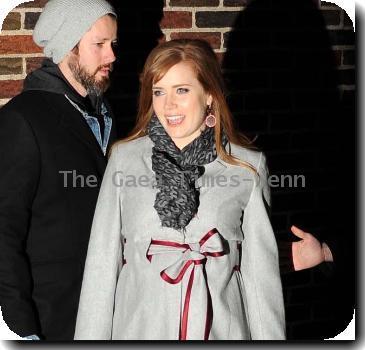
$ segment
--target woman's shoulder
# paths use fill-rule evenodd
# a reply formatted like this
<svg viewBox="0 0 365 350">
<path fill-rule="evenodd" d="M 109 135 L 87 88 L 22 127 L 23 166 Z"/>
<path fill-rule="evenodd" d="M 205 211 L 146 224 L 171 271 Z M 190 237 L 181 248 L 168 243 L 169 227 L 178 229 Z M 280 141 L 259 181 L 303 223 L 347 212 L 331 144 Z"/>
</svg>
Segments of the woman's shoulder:
<svg viewBox="0 0 365 350">
<path fill-rule="evenodd" d="M 263 152 L 259 150 L 255 149 L 251 149 L 236 145 L 231 144 L 231 154 L 235 157 L 242 161 L 248 163 L 255 168 L 258 176 L 254 176 L 256 186 L 254 188 L 260 188 L 263 192 L 264 197 L 270 206 L 270 192 L 268 186 L 268 181 L 267 183 L 269 173 L 267 167 L 266 158 Z"/>
<path fill-rule="evenodd" d="M 139 138 L 129 141 L 124 142 L 118 141 L 114 143 L 111 149 L 109 156 L 108 164 L 110 163 L 114 164 L 118 167 L 126 169 L 132 167 L 138 166 L 144 157 L 152 153 L 152 148 L 153 144 L 148 136 L 144 136 Z"/>
<path fill-rule="evenodd" d="M 230 148 L 232 156 L 244 162 L 246 162 L 253 166 L 254 168 L 258 169 L 264 163 L 266 163 L 266 159 L 265 156 L 262 151 L 256 149 L 252 149 L 244 147 L 234 144 L 231 143 L 226 147 Z"/>
<path fill-rule="evenodd" d="M 138 154 L 139 155 L 145 151 L 145 150 L 149 150 L 151 149 L 153 144 L 149 137 L 148 136 L 145 136 L 137 138 L 136 139 L 124 142 L 120 141 L 115 142 L 112 147 L 111 153 L 116 153 L 121 156 L 125 155 L 129 157 L 133 156 Z"/>
</svg>

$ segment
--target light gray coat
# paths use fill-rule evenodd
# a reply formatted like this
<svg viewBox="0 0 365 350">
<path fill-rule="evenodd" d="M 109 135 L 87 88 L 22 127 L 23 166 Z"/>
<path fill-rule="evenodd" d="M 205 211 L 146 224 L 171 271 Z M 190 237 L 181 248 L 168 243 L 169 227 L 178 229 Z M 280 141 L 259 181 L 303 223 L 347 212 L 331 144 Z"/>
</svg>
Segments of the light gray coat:
<svg viewBox="0 0 365 350">
<path fill-rule="evenodd" d="M 105 173 L 94 218 L 85 268 L 76 326 L 75 339 L 104 340 L 179 340 L 180 326 L 189 280 L 194 269 L 194 275 L 188 312 L 187 339 L 203 339 L 208 307 L 207 300 L 211 298 L 213 316 L 209 339 L 216 340 L 238 339 L 277 340 L 285 339 L 285 322 L 282 289 L 279 271 L 277 247 L 265 204 L 269 201 L 266 164 L 264 154 L 232 145 L 232 154 L 240 159 L 250 163 L 258 170 L 259 176 L 247 168 L 230 165 L 219 158 L 205 166 L 205 174 L 196 181 L 200 189 L 200 203 L 197 215 L 191 220 L 184 233 L 168 228 L 162 227 L 157 212 L 153 207 L 157 190 L 153 183 L 155 178 L 151 160 L 153 143 L 147 136 L 116 146 L 113 151 Z M 181 271 L 183 265 L 190 260 L 205 262 L 201 264 L 190 265 L 179 283 L 171 284 L 161 277 L 162 270 L 176 277 Z M 184 243 L 191 248 L 160 247 L 151 244 L 151 239 Z M 198 243 L 205 234 L 215 228 L 219 231 L 201 247 Z M 204 251 L 222 251 L 227 252 L 222 257 L 205 256 Z"/>
</svg>

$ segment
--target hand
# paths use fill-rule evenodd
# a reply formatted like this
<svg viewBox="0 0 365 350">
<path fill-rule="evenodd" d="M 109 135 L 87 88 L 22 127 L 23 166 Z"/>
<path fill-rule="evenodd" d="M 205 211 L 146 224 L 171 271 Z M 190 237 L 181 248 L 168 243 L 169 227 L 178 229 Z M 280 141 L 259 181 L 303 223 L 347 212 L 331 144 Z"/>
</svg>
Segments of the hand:
<svg viewBox="0 0 365 350">
<path fill-rule="evenodd" d="M 297 271 L 313 267 L 327 260 L 325 259 L 326 257 L 322 245 L 313 235 L 302 230 L 293 225 L 291 228 L 293 234 L 302 240 L 292 243 L 292 249 L 293 263 L 295 271 Z"/>
</svg>

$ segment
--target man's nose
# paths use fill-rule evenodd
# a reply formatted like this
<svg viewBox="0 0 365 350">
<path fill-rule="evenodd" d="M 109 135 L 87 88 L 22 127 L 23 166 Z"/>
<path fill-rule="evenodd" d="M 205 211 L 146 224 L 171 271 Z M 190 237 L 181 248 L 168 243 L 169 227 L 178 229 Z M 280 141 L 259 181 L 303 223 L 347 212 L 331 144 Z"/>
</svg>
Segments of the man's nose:
<svg viewBox="0 0 365 350">
<path fill-rule="evenodd" d="M 107 63 L 113 63 L 116 59 L 116 57 L 113 46 L 112 45 L 108 45 L 110 46 L 107 46 L 105 54 L 106 59 Z"/>
</svg>

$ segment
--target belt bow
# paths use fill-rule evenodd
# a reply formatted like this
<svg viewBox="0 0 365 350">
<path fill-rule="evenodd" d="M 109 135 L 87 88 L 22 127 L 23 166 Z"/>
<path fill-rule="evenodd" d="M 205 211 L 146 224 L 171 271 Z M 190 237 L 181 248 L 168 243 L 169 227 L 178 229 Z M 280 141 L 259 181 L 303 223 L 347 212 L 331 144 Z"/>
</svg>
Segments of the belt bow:
<svg viewBox="0 0 365 350">
<path fill-rule="evenodd" d="M 212 322 L 213 314 L 212 305 L 205 266 L 208 257 L 217 258 L 226 254 L 222 238 L 216 228 L 214 228 L 204 235 L 198 243 L 180 243 L 171 241 L 157 240 L 152 239 L 146 255 L 149 261 L 152 262 L 152 255 L 181 252 L 180 257 L 171 265 L 160 272 L 161 278 L 171 284 L 176 284 L 180 282 L 189 268 L 191 270 L 186 291 L 180 327 L 180 331 L 179 340 L 186 340 L 187 338 L 190 303 L 194 303 L 193 296 L 199 295 L 205 303 L 206 309 L 204 330 L 204 340 L 208 340 Z M 200 267 L 197 272 L 202 274 L 202 278 L 197 277 L 200 286 L 194 286 L 195 271 L 197 267 Z M 202 305 L 197 306 L 200 309 Z M 197 312 L 194 310 L 194 316 Z"/>
</svg>

